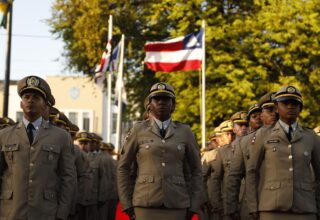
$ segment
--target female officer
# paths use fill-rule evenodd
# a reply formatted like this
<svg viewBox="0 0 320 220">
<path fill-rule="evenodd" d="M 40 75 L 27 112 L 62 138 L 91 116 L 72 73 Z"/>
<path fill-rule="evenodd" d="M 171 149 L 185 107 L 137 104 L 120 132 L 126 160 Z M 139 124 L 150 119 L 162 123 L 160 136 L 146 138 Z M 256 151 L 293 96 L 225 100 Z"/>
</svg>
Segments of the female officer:
<svg viewBox="0 0 320 220">
<path fill-rule="evenodd" d="M 201 166 L 199 149 L 194 136 L 189 126 L 181 123 L 172 121 L 171 116 L 175 106 L 175 94 L 172 86 L 165 83 L 157 83 L 152 86 L 148 97 L 151 116 L 148 120 L 141 121 L 136 123 L 128 135 L 122 151 L 118 165 L 117 174 L 117 182 L 120 202 L 124 211 L 129 215 L 130 219 L 145 220 L 155 220 L 159 219 L 174 220 L 180 220 L 191 219 L 193 214 L 198 211 L 202 193 L 201 184 Z"/>
<path fill-rule="evenodd" d="M 248 191 L 247 198 L 249 209 L 254 218 L 262 220 L 311 220 L 316 219 L 319 214 L 320 196 L 319 192 L 320 168 L 320 139 L 312 130 L 301 126 L 297 123 L 297 119 L 302 109 L 303 103 L 301 94 L 299 90 L 292 86 L 287 86 L 280 89 L 275 95 L 275 107 L 280 118 L 274 126 L 261 128 L 256 135 L 256 139 L 252 141 L 253 145 L 250 149 L 250 158 L 248 162 L 247 175 L 247 183 Z M 264 172 L 259 173 L 260 169 L 262 162 L 264 165 Z M 257 185 L 261 185 L 261 189 L 257 190 Z"/>
</svg>

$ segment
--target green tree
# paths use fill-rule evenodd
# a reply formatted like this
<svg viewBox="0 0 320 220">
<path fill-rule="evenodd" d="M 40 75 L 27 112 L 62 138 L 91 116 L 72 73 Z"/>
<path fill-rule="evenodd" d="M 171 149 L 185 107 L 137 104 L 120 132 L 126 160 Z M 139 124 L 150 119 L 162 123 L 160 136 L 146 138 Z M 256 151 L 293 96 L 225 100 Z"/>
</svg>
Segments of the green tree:
<svg viewBox="0 0 320 220">
<path fill-rule="evenodd" d="M 143 112 L 143 101 L 148 92 L 149 87 L 155 82 L 159 80 L 168 82 L 174 86 L 177 94 L 177 106 L 173 118 L 190 124 L 200 138 L 199 72 L 154 73 L 144 67 L 143 62 L 144 55 L 143 46 L 147 40 L 151 41 L 180 36 L 196 31 L 201 28 L 201 20 L 206 20 L 206 75 L 207 81 L 206 100 L 207 110 L 206 114 L 208 134 L 212 128 L 228 118 L 236 111 L 245 110 L 267 91 L 274 91 L 286 84 L 292 84 L 298 86 L 302 92 L 305 99 L 301 122 L 312 127 L 319 123 L 320 102 L 319 41 L 320 22 L 319 17 L 320 7 L 317 0 L 245 0 L 241 1 L 223 0 L 212 1 L 198 0 L 183 1 L 179 0 L 148 1 L 138 0 L 125 1 L 79 0 L 56 0 L 53 6 L 52 17 L 49 21 L 53 32 L 63 39 L 65 43 L 65 55 L 69 68 L 87 74 L 91 74 L 100 57 L 107 38 L 107 22 L 109 13 L 114 16 L 114 39 L 120 39 L 120 33 L 126 34 L 126 77 L 128 87 L 131 113 L 138 111 Z"/>
</svg>

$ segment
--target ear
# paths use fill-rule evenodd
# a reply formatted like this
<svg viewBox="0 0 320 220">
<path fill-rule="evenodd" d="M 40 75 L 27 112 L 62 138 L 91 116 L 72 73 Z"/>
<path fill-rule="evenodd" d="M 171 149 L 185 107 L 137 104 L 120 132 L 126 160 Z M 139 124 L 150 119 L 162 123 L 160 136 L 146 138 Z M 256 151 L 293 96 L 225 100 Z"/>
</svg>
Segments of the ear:
<svg viewBox="0 0 320 220">
<path fill-rule="evenodd" d="M 278 110 L 278 102 L 275 102 L 274 108 L 275 106 L 275 112 L 278 113 L 279 113 Z"/>
<path fill-rule="evenodd" d="M 172 99 L 172 107 L 171 112 L 172 114 L 175 110 L 176 104 L 175 99 Z"/>
</svg>

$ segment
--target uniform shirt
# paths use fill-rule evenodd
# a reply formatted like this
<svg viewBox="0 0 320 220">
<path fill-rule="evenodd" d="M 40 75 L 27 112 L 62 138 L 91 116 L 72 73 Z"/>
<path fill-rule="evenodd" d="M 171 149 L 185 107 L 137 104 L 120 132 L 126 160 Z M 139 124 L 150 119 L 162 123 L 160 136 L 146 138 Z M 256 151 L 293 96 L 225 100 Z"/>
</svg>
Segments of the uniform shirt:
<svg viewBox="0 0 320 220">
<path fill-rule="evenodd" d="M 171 118 L 167 119 L 169 120 L 163 121 L 163 122 L 159 120 L 154 117 L 154 119 L 159 128 L 160 129 L 162 129 L 166 130 L 170 124 L 171 122 Z"/>
<path fill-rule="evenodd" d="M 38 131 L 43 119 L 42 119 L 41 115 L 38 119 L 33 122 L 29 122 L 24 116 L 22 120 L 25 127 L 27 129 L 28 124 L 31 123 L 34 127 L 36 129 L 32 130 L 34 140 L 37 134 L 37 130 Z"/>
<path fill-rule="evenodd" d="M 279 122 L 281 126 L 287 135 L 289 132 L 289 125 L 284 122 L 283 121 L 279 119 Z M 297 124 L 298 125 L 296 121 L 295 123 L 291 124 L 292 130 L 293 132 L 291 136 L 293 137 L 295 132 L 297 128 Z"/>
</svg>

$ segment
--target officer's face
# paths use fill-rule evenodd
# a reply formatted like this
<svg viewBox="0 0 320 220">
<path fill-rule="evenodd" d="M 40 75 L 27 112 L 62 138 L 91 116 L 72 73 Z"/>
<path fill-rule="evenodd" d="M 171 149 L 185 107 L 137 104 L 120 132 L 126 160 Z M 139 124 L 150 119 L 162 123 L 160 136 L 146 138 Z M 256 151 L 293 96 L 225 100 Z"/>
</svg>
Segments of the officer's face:
<svg viewBox="0 0 320 220">
<path fill-rule="evenodd" d="M 247 132 L 247 124 L 245 123 L 234 123 L 234 126 L 233 131 L 236 135 L 236 136 L 240 137 L 245 135 Z"/>
<path fill-rule="evenodd" d="M 295 100 L 284 100 L 286 101 L 276 102 L 275 108 L 276 106 L 276 112 L 278 112 L 281 120 L 288 124 L 291 124 L 295 122 L 301 111 L 301 103 Z"/>
<path fill-rule="evenodd" d="M 272 125 L 277 121 L 277 117 L 275 109 L 275 107 L 271 106 L 272 107 L 267 107 L 262 109 L 262 111 L 260 115 L 262 121 L 264 125 Z"/>
<path fill-rule="evenodd" d="M 260 116 L 261 111 L 260 113 L 260 111 L 256 111 L 252 113 L 251 112 L 249 121 L 250 127 L 254 130 L 255 130 L 261 127 L 262 123 Z"/>
<path fill-rule="evenodd" d="M 42 116 L 44 119 L 44 120 L 48 121 L 49 119 L 50 110 L 50 106 L 48 105 L 46 105 L 44 111 L 43 110 Z"/>
<path fill-rule="evenodd" d="M 151 99 L 150 104 L 150 108 L 151 114 L 159 120 L 162 121 L 168 120 L 171 116 L 171 113 L 174 107 L 173 99 L 167 96 L 156 96 L 152 98 Z"/>
<path fill-rule="evenodd" d="M 41 116 L 44 111 L 45 111 L 46 105 L 44 98 L 39 93 L 35 92 L 26 92 L 22 95 L 21 99 L 20 106 L 22 109 L 26 118 L 30 121 L 36 119 Z"/>
<path fill-rule="evenodd" d="M 90 142 L 88 141 L 79 141 L 79 148 L 83 151 L 87 153 L 90 151 Z"/>
<path fill-rule="evenodd" d="M 233 133 L 231 132 L 223 132 L 222 136 L 221 134 L 222 143 L 223 145 L 230 144 L 232 142 L 233 138 Z"/>
</svg>

